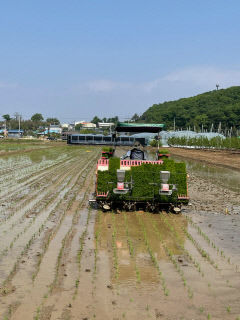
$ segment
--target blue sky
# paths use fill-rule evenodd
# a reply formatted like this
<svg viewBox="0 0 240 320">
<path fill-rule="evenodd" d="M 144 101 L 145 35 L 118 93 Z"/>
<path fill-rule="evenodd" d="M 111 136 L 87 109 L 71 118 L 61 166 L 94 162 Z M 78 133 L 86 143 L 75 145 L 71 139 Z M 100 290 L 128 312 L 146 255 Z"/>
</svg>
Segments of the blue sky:
<svg viewBox="0 0 240 320">
<path fill-rule="evenodd" d="M 217 82 L 221 88 L 240 84 L 240 43 L 239 39 L 240 29 L 240 0 L 194 0 L 127 0 L 116 1 L 110 0 L 44 0 L 38 1 L 28 0 L 0 0 L 0 115 L 8 113 L 20 112 L 25 119 L 39 111 L 46 117 L 55 116 L 66 122 L 77 120 L 90 120 L 95 114 L 101 117 L 109 117 L 119 115 L 122 119 L 130 117 L 135 113 L 141 114 L 152 104 L 189 96 L 214 89 Z"/>
</svg>

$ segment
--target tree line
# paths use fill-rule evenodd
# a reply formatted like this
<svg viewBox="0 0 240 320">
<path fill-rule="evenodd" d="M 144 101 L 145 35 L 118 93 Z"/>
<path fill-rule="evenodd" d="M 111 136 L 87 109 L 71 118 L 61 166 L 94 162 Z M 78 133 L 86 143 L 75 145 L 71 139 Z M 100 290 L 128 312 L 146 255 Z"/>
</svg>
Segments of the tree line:
<svg viewBox="0 0 240 320">
<path fill-rule="evenodd" d="M 119 120 L 118 116 L 113 117 L 109 118 L 105 118 L 107 117 L 102 118 L 102 119 L 97 116 L 94 116 L 92 120 L 90 121 L 93 123 L 97 125 L 100 122 L 108 123 L 112 123 L 116 124 Z"/>
<path fill-rule="evenodd" d="M 1 126 L 6 125 L 7 129 L 19 129 L 19 120 L 20 122 L 20 128 L 26 132 L 30 132 L 35 131 L 40 128 L 44 128 L 54 124 L 59 126 L 60 122 L 57 118 L 46 118 L 44 121 L 44 117 L 40 113 L 36 113 L 28 120 L 23 120 L 20 114 L 17 113 L 16 112 L 12 118 L 9 114 L 6 114 L 2 115 L 3 121 L 1 122 Z"/>
<path fill-rule="evenodd" d="M 141 116 L 135 114 L 133 117 L 136 122 L 159 123 L 164 123 L 168 130 L 185 128 L 183 129 L 189 129 L 197 131 L 208 130 L 216 131 L 219 129 L 232 129 L 233 135 L 240 127 L 240 86 L 236 86 L 225 89 L 211 91 L 192 97 L 156 104 L 155 104 L 145 111 Z"/>
</svg>

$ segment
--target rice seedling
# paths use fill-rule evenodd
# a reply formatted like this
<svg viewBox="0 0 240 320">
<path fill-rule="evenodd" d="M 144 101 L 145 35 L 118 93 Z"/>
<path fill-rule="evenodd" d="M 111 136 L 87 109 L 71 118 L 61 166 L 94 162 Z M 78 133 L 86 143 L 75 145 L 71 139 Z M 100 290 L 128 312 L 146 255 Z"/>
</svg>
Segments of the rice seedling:
<svg viewBox="0 0 240 320">
<path fill-rule="evenodd" d="M 98 213 L 97 220 L 97 222 L 96 222 L 98 225 L 99 226 L 95 233 L 95 241 L 94 258 L 94 274 L 96 277 L 97 265 L 98 253 L 99 243 L 101 235 L 101 218 L 102 214 L 100 210 Z"/>
<path fill-rule="evenodd" d="M 218 255 L 220 251 L 220 255 L 223 259 L 227 259 L 227 261 L 230 265 L 231 264 L 231 260 L 230 257 L 226 257 L 226 256 L 223 250 L 222 250 L 218 247 L 217 247 L 215 243 L 211 240 L 210 239 L 207 234 L 203 232 L 201 228 L 194 222 L 193 221 L 191 217 L 187 216 L 184 217 L 187 219 L 187 220 L 198 232 L 206 241 L 209 245 L 210 246 L 217 251 Z"/>
<path fill-rule="evenodd" d="M 79 249 L 77 253 L 76 260 L 76 261 L 78 265 L 79 273 L 77 278 L 75 282 L 75 285 L 76 289 L 74 293 L 73 298 L 74 299 L 76 298 L 78 286 L 80 281 L 81 261 L 83 251 L 85 240 L 87 233 L 89 221 L 91 214 L 91 210 L 89 207 L 87 219 L 86 223 L 85 228 L 80 238 L 79 239 Z"/>
<path fill-rule="evenodd" d="M 142 220 L 139 215 L 138 217 L 138 221 L 143 233 L 145 245 L 150 257 L 153 264 L 157 270 L 158 272 L 158 274 L 161 280 L 161 283 L 165 296 L 168 296 L 169 294 L 169 290 L 166 284 L 165 279 L 160 269 L 158 261 L 154 254 L 149 242 L 147 234 L 146 229 Z"/>
<path fill-rule="evenodd" d="M 199 252 L 203 258 L 207 258 L 206 259 L 214 268 L 218 270 L 218 266 L 210 256 L 209 253 L 206 252 L 192 236 L 186 229 L 187 228 L 182 227 L 182 231 L 183 230 L 187 237 L 193 244 Z"/>
<path fill-rule="evenodd" d="M 36 317 L 35 315 L 34 320 L 39 320 L 40 318 L 41 309 L 39 306 L 36 311 Z"/>
<path fill-rule="evenodd" d="M 40 266 L 43 256 L 47 249 L 51 239 L 53 235 L 53 231 L 52 233 L 50 233 L 44 247 L 44 251 L 40 254 L 39 259 L 37 264 L 37 268 L 33 275 L 32 276 L 32 280 L 34 281 L 39 270 Z M 45 221 L 46 222 L 43 222 L 41 226 L 38 230 L 38 235 L 40 235 L 40 233 L 44 228 L 44 227 L 49 219 L 51 218 L 51 216 L 56 208 L 61 204 L 62 200 L 60 199 L 55 208 L 54 207 L 52 211 L 50 211 L 49 215 Z M 30 247 L 33 241 L 36 236 L 36 233 L 34 233 L 32 237 L 26 245 L 24 250 L 22 251 L 21 256 L 26 253 L 26 252 Z M 55 232 L 58 230 L 62 222 L 66 212 L 65 210 L 65 213 L 61 216 L 60 223 L 59 223 Z M 73 187 L 68 190 L 68 193 L 70 193 Z M 59 260 L 61 257 L 60 255 Z M 9 274 L 12 275 L 12 273 Z"/>
<path fill-rule="evenodd" d="M 204 272 L 202 271 L 200 263 L 191 255 L 181 242 L 181 238 L 179 234 L 174 227 L 169 223 L 167 218 L 165 217 L 163 217 L 162 220 L 164 223 L 172 233 L 174 238 L 174 239 L 178 240 L 176 243 L 177 246 L 187 255 L 190 260 L 191 261 L 192 261 L 194 266 L 198 271 L 201 275 L 203 278 L 204 276 Z M 156 229 L 156 226 L 155 227 Z"/>
<path fill-rule="evenodd" d="M 132 241 L 129 236 L 128 223 L 127 215 L 125 213 L 124 217 L 125 225 L 125 229 L 127 238 L 127 242 L 129 250 L 129 255 L 130 253 L 131 258 L 134 258 L 134 248 L 132 242 Z M 140 272 L 137 266 L 136 261 L 134 261 L 134 265 L 137 281 L 137 283 L 140 283 L 141 281 L 141 277 Z"/>
<path fill-rule="evenodd" d="M 112 215 L 112 222 L 113 226 L 112 239 L 113 257 L 113 261 L 115 273 L 115 278 L 118 279 L 119 275 L 119 267 L 117 251 L 116 241 L 117 229 L 116 231 L 115 217 L 113 212 Z"/>
</svg>

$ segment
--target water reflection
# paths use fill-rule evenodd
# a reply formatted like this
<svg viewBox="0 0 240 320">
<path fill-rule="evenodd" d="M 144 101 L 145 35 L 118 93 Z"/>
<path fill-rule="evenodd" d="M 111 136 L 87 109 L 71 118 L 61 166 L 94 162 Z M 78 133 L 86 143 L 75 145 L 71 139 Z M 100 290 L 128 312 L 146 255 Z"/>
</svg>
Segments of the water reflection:
<svg viewBox="0 0 240 320">
<path fill-rule="evenodd" d="M 240 191 L 240 172 L 233 170 L 228 168 L 211 166 L 212 165 L 192 160 L 188 160 L 184 159 L 184 160 L 179 157 L 175 156 L 172 156 L 173 159 L 177 161 L 182 161 L 186 162 L 187 170 L 190 174 L 192 172 L 197 175 L 206 179 L 208 179 L 216 183 L 217 184 L 232 190 L 235 191 Z"/>
<path fill-rule="evenodd" d="M 66 150 L 61 148 L 56 149 L 52 149 L 48 148 L 50 149 L 39 150 L 35 150 L 28 152 L 23 155 L 16 154 L 10 155 L 2 155 L 0 158 L 0 169 L 6 167 L 4 166 L 9 166 L 13 165 L 17 163 L 23 163 L 27 165 L 30 164 L 35 163 L 39 163 L 43 161 L 50 160 L 56 160 L 60 157 L 67 156 L 67 154 Z"/>
</svg>

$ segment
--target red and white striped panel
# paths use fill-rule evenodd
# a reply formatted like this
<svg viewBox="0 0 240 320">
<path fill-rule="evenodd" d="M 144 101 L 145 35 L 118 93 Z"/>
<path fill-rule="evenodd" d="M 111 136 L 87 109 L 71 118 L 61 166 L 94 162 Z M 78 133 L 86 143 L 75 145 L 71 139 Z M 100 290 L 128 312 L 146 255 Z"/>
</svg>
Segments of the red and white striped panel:
<svg viewBox="0 0 240 320">
<path fill-rule="evenodd" d="M 102 158 L 98 160 L 97 165 L 97 170 L 101 171 L 105 171 L 109 170 L 109 160 L 107 159 Z"/>
<path fill-rule="evenodd" d="M 163 163 L 163 161 L 161 160 L 154 161 L 142 160 L 121 160 L 120 163 L 120 169 L 127 170 L 131 170 L 129 169 L 133 166 L 139 166 L 145 163 L 148 164 L 155 164 L 159 165 Z"/>
</svg>

